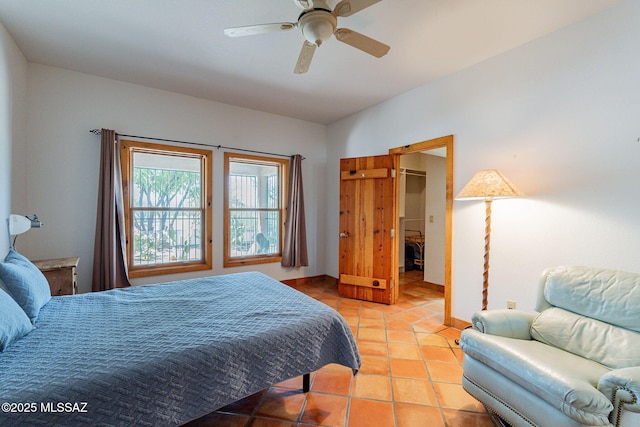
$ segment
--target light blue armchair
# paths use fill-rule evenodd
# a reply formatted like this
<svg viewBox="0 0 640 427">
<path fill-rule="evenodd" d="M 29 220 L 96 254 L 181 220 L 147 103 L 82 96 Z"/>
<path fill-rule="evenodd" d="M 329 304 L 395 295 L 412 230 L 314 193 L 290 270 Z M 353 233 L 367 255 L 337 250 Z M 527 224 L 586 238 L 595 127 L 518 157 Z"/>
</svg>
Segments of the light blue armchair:
<svg viewBox="0 0 640 427">
<path fill-rule="evenodd" d="M 601 426 L 640 427 L 640 274 L 586 267 L 564 266 L 545 271 L 540 284 L 537 313 L 529 313 L 517 310 L 492 310 L 475 313 L 472 318 L 473 329 L 463 331 L 460 344 L 464 354 L 463 388 L 512 426 Z"/>
</svg>

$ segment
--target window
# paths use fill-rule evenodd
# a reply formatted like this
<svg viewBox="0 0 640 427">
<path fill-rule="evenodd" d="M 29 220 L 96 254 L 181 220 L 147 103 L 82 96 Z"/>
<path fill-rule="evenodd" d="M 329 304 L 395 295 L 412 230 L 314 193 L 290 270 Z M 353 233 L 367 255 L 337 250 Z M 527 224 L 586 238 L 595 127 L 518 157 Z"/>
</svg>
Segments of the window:
<svg viewBox="0 0 640 427">
<path fill-rule="evenodd" d="M 282 241 L 284 229 L 286 192 L 289 160 L 283 159 L 244 155 L 233 153 L 225 153 L 225 202 L 224 221 L 225 225 L 224 242 L 225 248 L 224 267 L 262 263 L 279 262 L 282 257 Z"/>
<path fill-rule="evenodd" d="M 128 263 L 130 277 L 139 277 L 211 269 L 211 151 L 123 140 L 121 155 Z"/>
</svg>

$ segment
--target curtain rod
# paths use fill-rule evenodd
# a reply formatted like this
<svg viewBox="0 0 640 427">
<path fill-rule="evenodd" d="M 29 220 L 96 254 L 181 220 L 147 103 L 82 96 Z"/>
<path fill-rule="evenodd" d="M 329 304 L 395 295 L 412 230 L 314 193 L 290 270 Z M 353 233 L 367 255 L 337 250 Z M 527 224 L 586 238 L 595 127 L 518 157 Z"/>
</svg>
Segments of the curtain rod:
<svg viewBox="0 0 640 427">
<path fill-rule="evenodd" d="M 116 133 L 117 137 L 123 137 L 138 138 L 166 142 L 170 142 L 195 145 L 220 149 L 227 149 L 237 151 L 276 156 L 289 158 L 293 156 L 287 155 L 247 149 L 230 147 L 221 145 L 213 145 L 195 142 L 176 140 L 159 138 L 142 136 L 124 134 Z M 89 132 L 95 135 L 101 135 L 101 129 L 91 129 Z M 306 157 L 302 157 L 303 161 Z"/>
</svg>

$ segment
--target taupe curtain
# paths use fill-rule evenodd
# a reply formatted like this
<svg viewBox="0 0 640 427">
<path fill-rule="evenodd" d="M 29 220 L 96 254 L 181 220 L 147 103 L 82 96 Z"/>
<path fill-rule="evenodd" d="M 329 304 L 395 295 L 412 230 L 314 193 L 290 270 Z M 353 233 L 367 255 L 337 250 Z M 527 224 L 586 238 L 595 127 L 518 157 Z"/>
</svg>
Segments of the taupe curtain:
<svg viewBox="0 0 640 427">
<path fill-rule="evenodd" d="M 130 286 L 126 261 L 126 256 L 123 197 L 120 158 L 120 144 L 117 140 L 115 130 L 101 129 L 101 148 L 96 227 L 95 237 L 92 291 L 99 291 Z"/>
<path fill-rule="evenodd" d="M 306 236 L 305 215 L 302 176 L 302 155 L 294 155 L 291 160 L 289 181 L 288 204 L 287 216 L 285 224 L 285 233 L 281 266 L 288 267 L 294 267 L 309 266 L 308 260 Z"/>
</svg>

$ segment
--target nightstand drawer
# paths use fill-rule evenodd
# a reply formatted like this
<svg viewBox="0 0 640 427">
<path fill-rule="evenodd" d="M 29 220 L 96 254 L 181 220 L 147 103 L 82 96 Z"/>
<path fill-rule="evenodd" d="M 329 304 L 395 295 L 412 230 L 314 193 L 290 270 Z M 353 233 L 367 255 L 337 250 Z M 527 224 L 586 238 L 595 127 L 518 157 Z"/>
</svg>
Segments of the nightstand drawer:
<svg viewBox="0 0 640 427">
<path fill-rule="evenodd" d="M 78 257 L 43 260 L 33 261 L 33 264 L 41 270 L 49 283 L 52 296 L 67 295 L 72 295 L 77 293 L 77 266 L 79 261 Z"/>
</svg>

